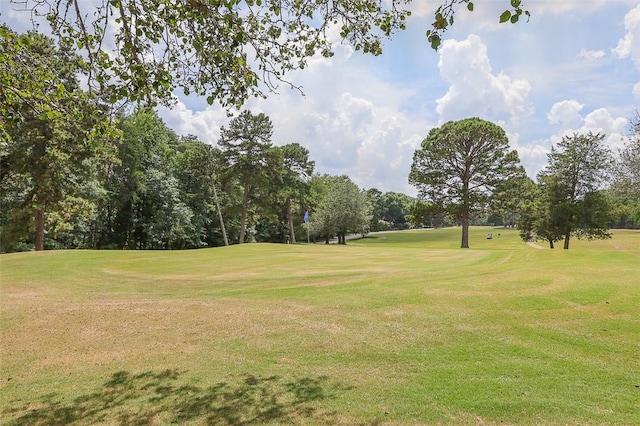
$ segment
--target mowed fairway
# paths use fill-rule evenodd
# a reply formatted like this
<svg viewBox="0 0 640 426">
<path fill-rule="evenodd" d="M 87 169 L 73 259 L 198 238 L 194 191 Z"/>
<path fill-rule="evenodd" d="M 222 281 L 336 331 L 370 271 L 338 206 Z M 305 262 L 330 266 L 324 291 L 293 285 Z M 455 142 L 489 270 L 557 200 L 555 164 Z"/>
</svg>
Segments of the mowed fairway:
<svg viewBox="0 0 640 426">
<path fill-rule="evenodd" d="M 520 242 L 515 230 L 472 228 L 470 250 L 459 249 L 460 229 L 430 230 L 379 234 L 341 246 L 256 244 L 190 251 L 60 251 L 1 255 L 1 319 L 0 424 L 347 424 L 538 424 L 640 424 L 640 231 L 614 231 L 613 240 L 590 242 L 573 241 L 570 251 L 537 249 Z M 486 232 L 493 232 L 494 240 L 485 240 Z"/>
</svg>

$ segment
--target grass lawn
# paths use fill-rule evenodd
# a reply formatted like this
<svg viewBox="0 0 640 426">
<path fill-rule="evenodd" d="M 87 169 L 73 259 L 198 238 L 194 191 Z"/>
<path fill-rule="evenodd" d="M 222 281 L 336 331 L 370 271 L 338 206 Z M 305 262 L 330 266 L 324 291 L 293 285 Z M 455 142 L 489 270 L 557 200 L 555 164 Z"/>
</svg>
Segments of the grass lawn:
<svg viewBox="0 0 640 426">
<path fill-rule="evenodd" d="M 426 230 L 376 234 L 344 246 L 255 244 L 189 251 L 57 251 L 0 255 L 0 364 L 0 425 L 91 424 L 346 424 L 414 425 L 421 424 L 625 424 L 640 424 L 640 231 L 615 231 L 612 240 L 588 242 L 572 240 L 570 251 L 532 248 L 518 240 L 517 231 L 472 227 L 469 250 L 459 249 L 460 229 Z"/>
</svg>

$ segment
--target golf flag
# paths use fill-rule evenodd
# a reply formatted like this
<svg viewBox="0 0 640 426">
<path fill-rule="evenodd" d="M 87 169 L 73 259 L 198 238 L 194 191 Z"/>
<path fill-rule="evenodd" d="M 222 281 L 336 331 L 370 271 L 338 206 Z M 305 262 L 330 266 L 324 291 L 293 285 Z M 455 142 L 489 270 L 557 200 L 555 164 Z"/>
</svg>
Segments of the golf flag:
<svg viewBox="0 0 640 426">
<path fill-rule="evenodd" d="M 308 210 L 306 211 L 305 212 L 304 217 L 303 219 L 306 224 L 309 220 L 309 214 Z"/>
</svg>

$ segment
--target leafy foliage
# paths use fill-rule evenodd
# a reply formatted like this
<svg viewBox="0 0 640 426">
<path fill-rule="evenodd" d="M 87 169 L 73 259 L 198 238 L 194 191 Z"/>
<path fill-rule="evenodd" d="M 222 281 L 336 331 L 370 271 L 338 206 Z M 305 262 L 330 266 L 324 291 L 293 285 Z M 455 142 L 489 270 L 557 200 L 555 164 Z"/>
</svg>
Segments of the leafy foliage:
<svg viewBox="0 0 640 426">
<path fill-rule="evenodd" d="M 640 227 L 640 112 L 636 111 L 635 115 L 630 119 L 630 132 L 624 147 L 619 152 L 614 164 L 613 173 L 613 178 L 609 193 L 609 198 L 612 204 L 613 213 L 614 219 L 612 224 L 618 227 Z"/>
<path fill-rule="evenodd" d="M 527 176 L 524 168 L 520 166 L 515 171 L 513 175 L 510 179 L 499 182 L 494 189 L 490 202 L 490 211 L 495 217 L 500 218 L 504 226 L 513 227 L 518 221 L 520 212 L 526 205 L 535 199 L 535 183 Z"/>
<path fill-rule="evenodd" d="M 475 8 L 475 3 L 470 0 L 447 0 L 437 9 L 434 15 L 434 20 L 432 24 L 432 28 L 426 31 L 427 39 L 433 49 L 438 49 L 442 42 L 442 35 L 449 27 L 453 26 L 457 6 L 464 4 L 469 12 L 473 12 Z M 513 24 L 517 23 L 523 14 L 529 19 L 531 15 L 528 10 L 523 9 L 522 0 L 510 0 L 510 9 L 505 10 L 499 17 L 499 22 L 504 23 L 509 22 Z"/>
<path fill-rule="evenodd" d="M 239 242 L 244 244 L 248 225 L 251 221 L 250 214 L 250 208 L 253 201 L 260 196 L 267 197 L 265 190 L 270 179 L 276 171 L 272 166 L 276 164 L 277 158 L 272 148 L 271 139 L 273 131 L 269 117 L 262 113 L 255 115 L 248 110 L 231 120 L 228 128 L 222 128 L 219 144 L 226 162 L 224 173 L 237 179 L 243 192 Z"/>
<path fill-rule="evenodd" d="M 46 16 L 54 32 L 63 44 L 73 44 L 86 54 L 88 80 L 94 89 L 105 94 L 113 102 L 123 99 L 138 101 L 171 103 L 175 89 L 206 97 L 210 104 L 218 100 L 223 106 L 240 108 L 249 96 L 263 96 L 283 82 L 289 85 L 284 76 L 288 71 L 305 68 L 310 57 L 317 55 L 328 57 L 333 55 L 334 43 L 329 34 L 333 28 L 339 29 L 341 38 L 358 50 L 375 55 L 382 54 L 382 41 L 397 31 L 405 29 L 410 12 L 406 7 L 412 0 L 393 0 L 386 2 L 375 0 L 318 0 L 313 2 L 296 0 L 186 0 L 177 3 L 172 0 L 104 0 L 100 1 L 10 0 L 35 14 Z M 463 3 L 471 12 L 475 5 L 469 0 L 445 0 L 435 13 L 432 28 L 427 33 L 427 39 L 435 50 L 440 44 L 442 35 L 453 23 L 456 8 Z M 507 20 L 514 23 L 525 13 L 519 0 L 510 0 Z"/>
<path fill-rule="evenodd" d="M 337 177 L 323 177 L 326 187 L 326 191 L 317 208 L 310 216 L 309 227 L 314 234 L 325 236 L 327 244 L 331 235 L 337 235 L 339 244 L 346 244 L 346 236 L 348 232 L 355 232 L 366 233 L 371 217 L 371 207 L 368 202 L 366 193 L 361 190 L 345 175 Z"/>
<path fill-rule="evenodd" d="M 85 243 L 78 240 L 77 232 L 85 232 L 96 211 L 95 200 L 102 190 L 98 182 L 112 155 L 109 145 L 119 136 L 106 114 L 106 108 L 80 89 L 76 77 L 79 65 L 78 59 L 67 47 L 56 49 L 52 40 L 33 32 L 20 35 L 0 24 L 0 118 L 0 135 L 2 142 L 0 156 L 2 165 L 1 182 L 6 224 L 2 230 L 3 250 L 10 250 L 17 243 L 35 240 L 35 249 L 42 250 L 45 245 L 45 237 L 65 239 L 70 247 Z"/>
<path fill-rule="evenodd" d="M 503 129 L 492 123 L 476 118 L 471 118 L 453 122 L 447 122 L 443 126 L 432 129 L 427 137 L 422 143 L 422 147 L 415 152 L 409 178 L 409 182 L 418 188 L 420 197 L 434 203 L 457 219 L 462 226 L 461 248 L 468 248 L 468 228 L 470 219 L 474 213 L 486 209 L 493 191 L 497 186 L 517 173 L 519 160 L 516 151 L 509 151 L 508 141 Z"/>
<path fill-rule="evenodd" d="M 640 113 L 637 111 L 635 116 L 631 121 L 631 134 L 624 147 L 620 152 L 614 168 L 613 181 L 612 189 L 623 197 L 640 199 Z"/>
<path fill-rule="evenodd" d="M 433 203 L 420 200 L 417 200 L 410 206 L 407 218 L 411 225 L 415 228 L 428 227 L 435 228 L 450 225 L 449 217 L 446 212 L 439 206 Z"/>
<path fill-rule="evenodd" d="M 377 231 L 393 229 L 404 229 L 409 227 L 407 217 L 410 208 L 415 200 L 407 195 L 395 192 L 389 192 L 383 193 L 375 188 L 366 191 L 367 196 L 372 209 L 372 215 L 371 222 L 369 226 L 370 231 Z"/>
<path fill-rule="evenodd" d="M 564 249 L 568 249 L 571 236 L 590 239 L 597 238 L 609 238 L 608 225 L 610 220 L 608 199 L 600 191 L 608 180 L 612 164 L 611 151 L 603 145 L 604 134 L 590 132 L 586 134 L 575 133 L 571 136 L 566 136 L 548 153 L 548 166 L 537 176 L 543 195 L 539 209 L 534 213 L 539 217 L 534 222 L 531 232 L 549 241 L 552 247 L 554 242 L 564 239 Z"/>
<path fill-rule="evenodd" d="M 309 197 L 309 187 L 308 183 L 312 176 L 315 163 L 309 159 L 309 151 L 298 143 L 292 143 L 275 148 L 278 158 L 277 179 L 271 183 L 275 186 L 275 193 L 276 209 L 279 213 L 279 219 L 284 228 L 288 228 L 288 242 L 296 244 L 295 227 L 296 218 L 302 217 Z"/>
</svg>

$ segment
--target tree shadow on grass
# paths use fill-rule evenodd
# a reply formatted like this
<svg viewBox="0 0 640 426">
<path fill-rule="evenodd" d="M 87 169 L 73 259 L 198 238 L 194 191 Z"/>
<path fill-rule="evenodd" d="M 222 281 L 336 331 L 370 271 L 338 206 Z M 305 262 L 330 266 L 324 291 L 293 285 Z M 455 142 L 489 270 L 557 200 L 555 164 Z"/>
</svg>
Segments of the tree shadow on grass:
<svg viewBox="0 0 640 426">
<path fill-rule="evenodd" d="M 24 407 L 10 407 L 2 411 L 10 417 L 9 425 L 57 425 L 104 423 L 127 425 L 143 425 L 163 423 L 177 424 L 192 423 L 214 425 L 243 425 L 277 423 L 305 423 L 309 421 L 320 423 L 335 423 L 336 413 L 314 408 L 314 402 L 334 397 L 337 392 L 351 389 L 346 386 L 330 382 L 327 377 L 306 377 L 288 381 L 278 376 L 263 377 L 246 374 L 230 382 L 222 382 L 208 388 L 185 383 L 180 379 L 183 373 L 176 370 L 166 370 L 161 372 L 150 371 L 138 374 L 121 371 L 116 373 L 95 392 L 81 396 L 69 403 L 57 394 L 46 395 Z"/>
</svg>

